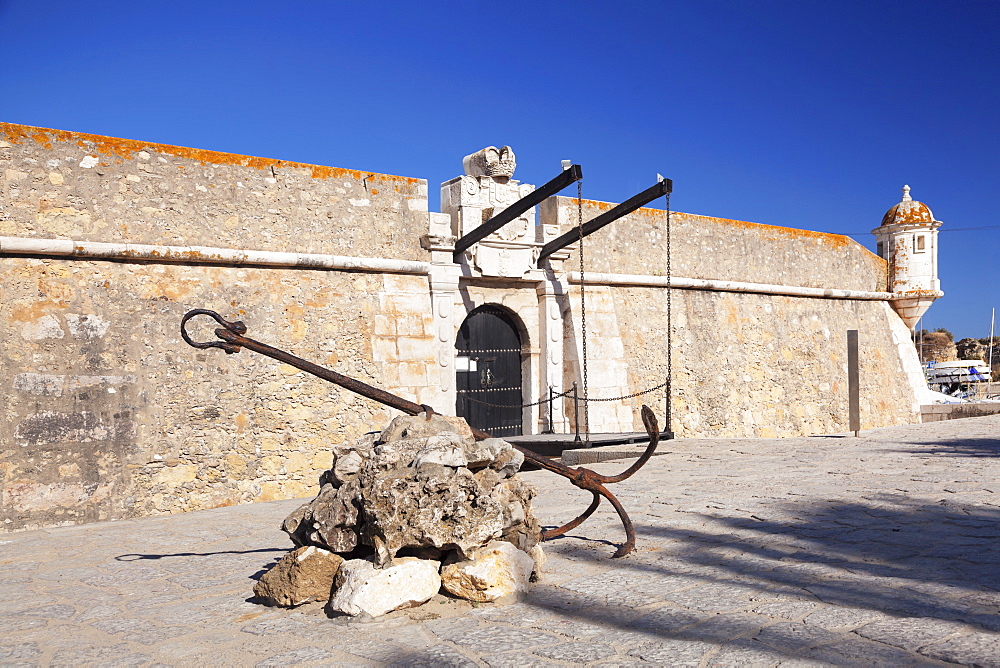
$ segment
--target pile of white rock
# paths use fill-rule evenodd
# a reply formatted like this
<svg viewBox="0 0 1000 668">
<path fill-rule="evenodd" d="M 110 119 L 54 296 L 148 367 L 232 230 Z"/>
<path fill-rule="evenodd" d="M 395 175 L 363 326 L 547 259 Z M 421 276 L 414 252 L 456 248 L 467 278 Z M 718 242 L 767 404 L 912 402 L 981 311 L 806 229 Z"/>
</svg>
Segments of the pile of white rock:
<svg viewBox="0 0 1000 668">
<path fill-rule="evenodd" d="M 451 596 L 484 603 L 525 590 L 530 580 L 536 577 L 545 558 L 539 545 L 540 527 L 530 508 L 535 490 L 517 475 L 524 456 L 502 439 L 475 440 L 467 424 L 458 417 L 399 416 L 384 430 L 335 448 L 333 467 L 321 475 L 319 496 L 286 517 L 282 526 L 297 547 L 286 555 L 253 587 L 257 598 L 268 604 L 290 607 L 326 599 L 331 613 L 376 616 L 425 602 L 442 590 Z"/>
</svg>

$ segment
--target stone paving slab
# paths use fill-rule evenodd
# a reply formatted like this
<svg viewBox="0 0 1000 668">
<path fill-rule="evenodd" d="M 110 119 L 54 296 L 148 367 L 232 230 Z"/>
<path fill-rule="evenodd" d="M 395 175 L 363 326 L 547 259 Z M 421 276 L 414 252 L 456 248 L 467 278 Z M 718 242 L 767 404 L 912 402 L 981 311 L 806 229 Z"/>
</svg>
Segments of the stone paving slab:
<svg viewBox="0 0 1000 668">
<path fill-rule="evenodd" d="M 635 521 L 639 549 L 625 559 L 608 559 L 624 532 L 607 505 L 569 536 L 545 544 L 549 559 L 543 578 L 524 599 L 503 605 L 473 605 L 438 596 L 424 606 L 369 621 L 327 617 L 319 604 L 290 610 L 263 607 L 250 601 L 253 580 L 291 546 L 277 525 L 300 501 L 274 502 L 162 517 L 0 535 L 0 666 L 199 666 L 213 664 L 240 666 L 536 666 L 567 665 L 620 666 L 683 665 L 699 666 L 950 665 L 1000 666 L 1000 415 L 863 432 L 862 438 L 836 437 L 675 441 L 632 479 L 613 487 Z M 587 505 L 590 496 L 556 476 L 540 471 L 524 474 L 539 487 L 536 511 L 549 526 L 569 520 Z M 626 462 L 594 464 L 601 473 L 617 473 Z"/>
</svg>

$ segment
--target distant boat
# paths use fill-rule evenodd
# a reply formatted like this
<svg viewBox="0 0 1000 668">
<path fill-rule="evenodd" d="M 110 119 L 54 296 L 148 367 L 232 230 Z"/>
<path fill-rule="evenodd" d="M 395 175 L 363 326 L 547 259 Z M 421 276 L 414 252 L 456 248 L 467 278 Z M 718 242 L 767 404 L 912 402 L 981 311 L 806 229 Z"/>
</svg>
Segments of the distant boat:
<svg viewBox="0 0 1000 668">
<path fill-rule="evenodd" d="M 984 360 L 955 360 L 943 362 L 928 362 L 924 372 L 929 388 L 953 396 L 960 396 L 969 391 L 970 384 L 990 381 L 990 368 Z"/>
</svg>

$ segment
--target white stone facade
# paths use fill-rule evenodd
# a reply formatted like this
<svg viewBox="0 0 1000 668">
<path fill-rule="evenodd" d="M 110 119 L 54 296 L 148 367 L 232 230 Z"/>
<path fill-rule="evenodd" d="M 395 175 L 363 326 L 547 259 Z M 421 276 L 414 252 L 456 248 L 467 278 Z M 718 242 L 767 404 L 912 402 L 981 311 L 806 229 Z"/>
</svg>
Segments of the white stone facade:
<svg viewBox="0 0 1000 668">
<path fill-rule="evenodd" d="M 497 149 L 489 147 L 467 157 L 464 162 L 467 173 L 441 184 L 442 213 L 432 217 L 430 234 L 423 240 L 424 247 L 432 251 L 430 278 L 439 333 L 440 357 L 450 363 L 442 372 L 454 375 L 455 339 L 466 316 L 478 307 L 488 304 L 497 304 L 507 309 L 517 322 L 522 342 L 522 402 L 534 405 L 523 408 L 524 433 L 570 430 L 561 402 L 553 402 L 551 414 L 547 403 L 538 404 L 552 387 L 556 393 L 564 390 L 564 316 L 569 287 L 565 276 L 535 266 L 539 251 L 544 244 L 559 235 L 558 225 L 537 225 L 535 206 L 474 245 L 454 263 L 454 242 L 533 191 L 535 186 L 512 180 L 514 153 L 506 146 L 498 154 L 502 159 L 498 166 L 491 158 Z M 454 382 L 448 382 L 441 405 L 452 407 L 457 403 Z M 553 258 L 550 266 L 559 266 L 569 253 L 564 251 Z M 482 167 L 488 161 L 493 167 Z"/>
</svg>

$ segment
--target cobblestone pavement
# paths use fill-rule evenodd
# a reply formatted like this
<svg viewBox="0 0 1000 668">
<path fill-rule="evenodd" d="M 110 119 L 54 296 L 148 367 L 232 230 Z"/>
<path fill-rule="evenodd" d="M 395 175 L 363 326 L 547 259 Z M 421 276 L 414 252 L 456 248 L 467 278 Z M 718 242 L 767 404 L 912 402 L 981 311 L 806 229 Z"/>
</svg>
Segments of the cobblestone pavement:
<svg viewBox="0 0 1000 668">
<path fill-rule="evenodd" d="M 163 517 L 0 535 L 0 665 L 315 665 L 502 666 L 580 664 L 604 666 L 677 665 L 1000 665 L 1000 415 L 865 432 L 860 439 L 825 437 L 775 440 L 682 440 L 670 442 L 635 478 L 614 487 L 634 519 L 639 536 L 637 553 L 621 560 L 608 559 L 623 531 L 608 507 L 567 537 L 548 543 L 545 575 L 526 599 L 504 605 L 471 605 L 439 597 L 421 607 L 366 621 L 327 618 L 319 604 L 288 611 L 250 603 L 252 580 L 291 545 L 277 525 L 300 501 L 260 504 Z M 589 496 L 549 473 L 526 473 L 539 488 L 538 513 L 549 524 L 565 521 L 585 506 Z M 595 465 L 602 472 L 618 472 L 623 462 Z"/>
</svg>

